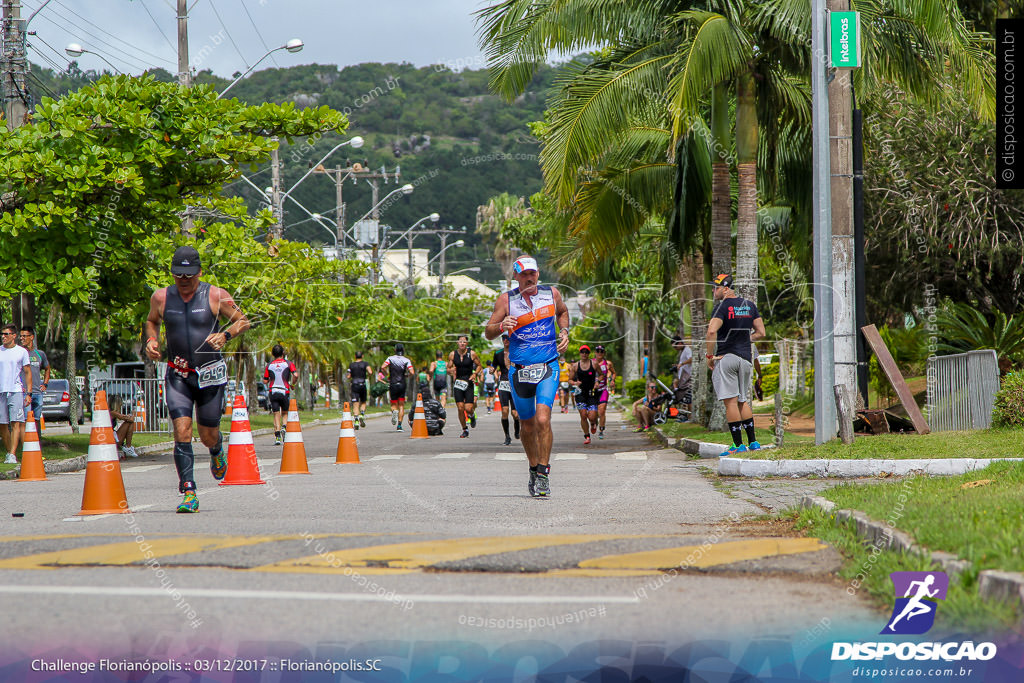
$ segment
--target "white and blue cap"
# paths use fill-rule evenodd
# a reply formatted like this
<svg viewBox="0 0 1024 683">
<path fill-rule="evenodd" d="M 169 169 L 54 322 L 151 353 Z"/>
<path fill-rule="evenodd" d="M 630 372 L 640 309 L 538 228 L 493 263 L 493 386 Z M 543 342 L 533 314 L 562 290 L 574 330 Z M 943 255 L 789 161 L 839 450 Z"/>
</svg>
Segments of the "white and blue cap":
<svg viewBox="0 0 1024 683">
<path fill-rule="evenodd" d="M 513 269 L 515 274 L 519 274 L 525 271 L 531 270 L 539 272 L 537 261 L 532 256 L 522 256 L 514 262 Z"/>
</svg>

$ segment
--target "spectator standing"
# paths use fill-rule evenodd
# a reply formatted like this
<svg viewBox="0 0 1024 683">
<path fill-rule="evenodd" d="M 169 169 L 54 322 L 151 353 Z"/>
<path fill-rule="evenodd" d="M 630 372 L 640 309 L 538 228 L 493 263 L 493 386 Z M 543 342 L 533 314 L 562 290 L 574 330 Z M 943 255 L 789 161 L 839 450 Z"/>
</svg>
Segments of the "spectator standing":
<svg viewBox="0 0 1024 683">
<path fill-rule="evenodd" d="M 36 348 L 34 328 L 30 326 L 23 326 L 20 331 L 20 345 L 25 348 L 29 355 L 32 378 L 31 407 L 36 424 L 36 433 L 41 434 L 40 423 L 40 418 L 42 414 L 43 396 L 50 379 L 51 370 L 46 354 L 40 350 Z"/>
<path fill-rule="evenodd" d="M 0 434 L 7 452 L 4 464 L 17 464 L 16 452 L 23 437 L 25 410 L 30 405 L 32 388 L 32 377 L 28 352 L 22 347 L 17 345 L 17 326 L 7 324 L 0 331 L 3 340 L 0 346 Z"/>
</svg>

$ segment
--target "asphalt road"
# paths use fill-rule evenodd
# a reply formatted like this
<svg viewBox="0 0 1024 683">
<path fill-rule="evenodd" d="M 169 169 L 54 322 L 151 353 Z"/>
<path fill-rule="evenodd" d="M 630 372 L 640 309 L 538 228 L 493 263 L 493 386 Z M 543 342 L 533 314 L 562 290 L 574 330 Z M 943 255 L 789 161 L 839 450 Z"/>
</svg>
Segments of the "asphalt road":
<svg viewBox="0 0 1024 683">
<path fill-rule="evenodd" d="M 202 456 L 197 456 L 200 514 L 177 515 L 177 480 L 170 454 L 144 456 L 121 467 L 132 514 L 78 517 L 85 473 L 53 475 L 45 482 L 0 481 L 0 591 L 5 609 L 0 634 L 6 643 L 72 643 L 91 652 L 126 651 L 150 656 L 208 651 L 230 656 L 299 648 L 309 656 L 336 642 L 384 652 L 396 642 L 468 641 L 489 646 L 537 639 L 562 644 L 623 637 L 633 642 L 769 635 L 816 642 L 839 625 L 876 627 L 880 612 L 831 574 L 839 564 L 836 552 L 815 540 L 777 534 L 749 520 L 760 508 L 716 490 L 681 452 L 662 449 L 628 430 L 617 412 L 609 414 L 607 437 L 584 446 L 577 416 L 555 414 L 550 500 L 527 496 L 528 467 L 518 441 L 505 448 L 497 416 L 481 413 L 478 427 L 462 440 L 456 427 L 425 441 L 395 431 L 387 417 L 372 419 L 358 434 L 361 464 L 335 464 L 338 426 L 310 428 L 304 436 L 311 475 L 278 476 L 280 453 L 271 436 L 254 438 L 265 485 L 217 487 Z"/>
</svg>

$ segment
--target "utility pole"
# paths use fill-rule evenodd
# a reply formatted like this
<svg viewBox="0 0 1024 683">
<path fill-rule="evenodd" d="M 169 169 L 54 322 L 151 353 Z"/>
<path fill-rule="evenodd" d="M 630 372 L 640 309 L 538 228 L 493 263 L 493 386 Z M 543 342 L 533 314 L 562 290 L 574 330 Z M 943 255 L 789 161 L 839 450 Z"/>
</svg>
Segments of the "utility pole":
<svg viewBox="0 0 1024 683">
<path fill-rule="evenodd" d="M 446 229 L 435 231 L 441 235 L 441 250 L 439 253 L 439 293 L 443 292 L 445 272 L 446 272 L 446 248 L 447 236 L 450 234 L 466 233 L 466 226 L 462 226 L 460 230 L 455 230 L 451 225 Z"/>
<path fill-rule="evenodd" d="M 3 51 L 0 62 L 0 74 L 4 104 L 3 114 L 9 131 L 26 123 L 28 111 L 28 94 L 26 88 L 27 59 L 26 54 L 26 38 L 27 22 L 22 23 L 20 0 L 3 0 L 3 21 L 2 25 Z M 11 298 L 12 322 L 19 327 L 26 325 L 33 325 L 35 316 L 34 295 L 19 292 Z"/>
<path fill-rule="evenodd" d="M 274 217 L 274 225 L 272 228 L 272 232 L 275 239 L 281 239 L 283 230 L 283 208 L 282 203 L 283 199 L 281 189 L 281 166 L 279 150 L 279 140 L 276 136 L 271 138 L 274 143 L 277 143 L 271 153 L 272 177 L 272 192 L 271 196 L 272 204 L 272 210 Z"/>
<path fill-rule="evenodd" d="M 836 437 L 836 410 L 834 400 L 834 367 L 832 288 L 831 176 L 829 134 L 829 98 L 827 72 L 829 48 L 827 44 L 825 0 L 812 0 L 812 81 L 813 217 L 813 262 L 815 315 L 814 320 L 814 369 L 815 443 L 819 445 Z"/>
<path fill-rule="evenodd" d="M 177 0 L 177 41 L 178 63 L 178 81 L 181 86 L 190 87 L 191 83 L 187 29 L 188 9 L 186 0 Z M 182 217 L 182 232 L 186 235 L 192 235 L 194 224 L 191 212 L 191 206 L 186 205 Z"/>
<path fill-rule="evenodd" d="M 379 230 L 379 209 L 378 205 L 379 189 L 379 183 L 375 173 L 369 181 L 372 187 L 372 209 L 371 214 L 372 218 L 377 224 Z M 378 239 L 373 242 L 372 249 L 372 284 L 377 285 L 380 279 L 379 246 L 379 233 Z"/>
<path fill-rule="evenodd" d="M 343 201 L 343 186 L 345 177 L 340 167 L 334 168 L 334 178 L 336 185 L 336 238 L 338 247 L 336 256 L 340 260 L 345 244 L 345 205 Z"/>
<path fill-rule="evenodd" d="M 189 60 L 189 53 L 187 27 L 188 13 L 187 0 L 177 0 L 177 22 L 178 62 L 178 78 L 179 84 L 188 87 L 191 85 L 191 78 Z"/>
<path fill-rule="evenodd" d="M 854 254 L 852 141 L 852 70 L 847 68 L 833 69 L 833 77 L 828 86 L 828 97 L 830 138 L 832 254 L 834 372 L 834 384 L 844 387 L 840 393 L 847 404 L 839 414 L 839 418 L 846 422 L 852 433 L 852 389 L 857 386 L 857 356 L 856 352 Z M 827 0 L 828 12 L 849 12 L 849 0 Z"/>
<path fill-rule="evenodd" d="M 25 36 L 20 14 L 21 7 L 20 0 L 3 0 L 3 56 L 2 66 L 4 113 L 8 129 L 12 130 L 24 123 L 27 113 L 27 94 L 25 88 L 25 77 L 27 65 L 25 53 Z"/>
</svg>

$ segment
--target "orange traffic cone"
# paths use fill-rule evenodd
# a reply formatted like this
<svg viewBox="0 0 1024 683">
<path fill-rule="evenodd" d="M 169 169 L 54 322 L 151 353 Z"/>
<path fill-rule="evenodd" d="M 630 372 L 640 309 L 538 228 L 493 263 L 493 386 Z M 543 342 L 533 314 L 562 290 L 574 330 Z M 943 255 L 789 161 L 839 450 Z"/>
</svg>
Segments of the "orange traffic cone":
<svg viewBox="0 0 1024 683">
<path fill-rule="evenodd" d="M 19 481 L 42 481 L 46 480 L 45 472 L 39 440 L 36 431 L 33 411 L 29 410 L 27 414 L 22 452 L 22 458 Z"/>
<path fill-rule="evenodd" d="M 496 395 L 494 400 L 494 404 L 493 409 L 496 413 L 501 411 L 501 405 L 499 397 Z"/>
<path fill-rule="evenodd" d="M 240 393 L 235 396 L 227 456 L 228 464 L 226 475 L 219 485 L 243 485 L 266 484 L 261 479 L 244 397 Z"/>
<path fill-rule="evenodd" d="M 112 429 L 105 390 L 96 393 L 92 416 L 92 422 L 82 503 L 82 508 L 78 515 L 88 515 L 122 513 L 129 512 L 114 434 Z"/>
<path fill-rule="evenodd" d="M 349 403 L 345 402 L 344 404 L 335 464 L 345 464 L 360 463 L 357 445 Z"/>
<path fill-rule="evenodd" d="M 416 439 L 425 438 L 429 438 L 426 422 L 423 404 L 422 395 L 418 393 L 415 409 L 411 434 L 411 438 Z"/>
<path fill-rule="evenodd" d="M 311 474 L 308 469 L 306 454 L 299 419 L 296 399 L 291 399 L 289 409 L 286 426 L 286 430 L 280 470 L 279 474 Z"/>
<path fill-rule="evenodd" d="M 45 430 L 45 420 L 43 414 L 41 413 L 39 417 L 40 430 L 39 432 L 40 436 Z"/>
<path fill-rule="evenodd" d="M 146 415 L 146 411 L 144 399 L 140 394 L 138 401 L 134 417 L 135 427 L 135 431 L 145 431 Z"/>
<path fill-rule="evenodd" d="M 231 416 L 233 408 L 233 401 L 225 401 L 225 407 L 223 415 L 226 416 Z"/>
<path fill-rule="evenodd" d="M 331 407 L 330 393 L 330 389 L 328 388 L 326 392 L 326 398 L 325 409 L 330 409 Z"/>
</svg>

